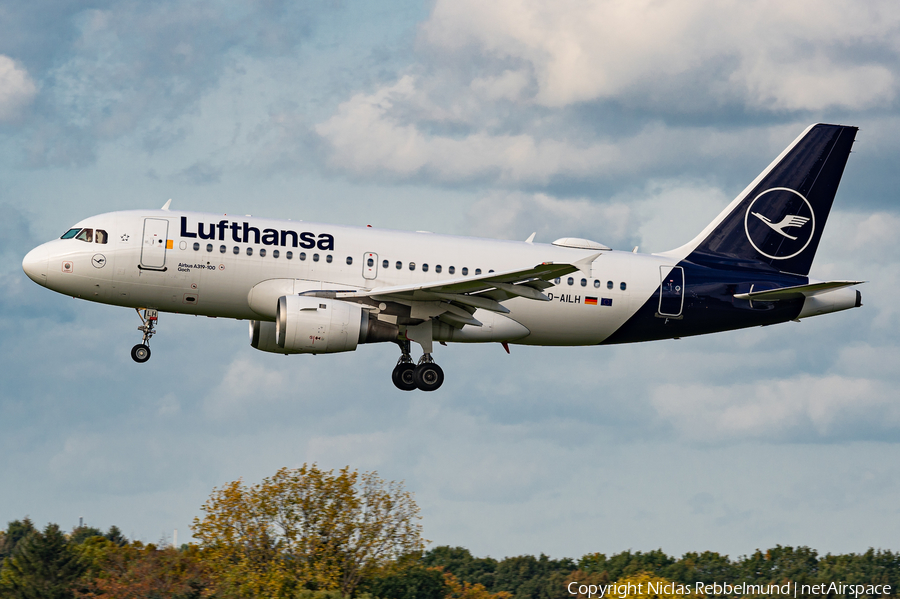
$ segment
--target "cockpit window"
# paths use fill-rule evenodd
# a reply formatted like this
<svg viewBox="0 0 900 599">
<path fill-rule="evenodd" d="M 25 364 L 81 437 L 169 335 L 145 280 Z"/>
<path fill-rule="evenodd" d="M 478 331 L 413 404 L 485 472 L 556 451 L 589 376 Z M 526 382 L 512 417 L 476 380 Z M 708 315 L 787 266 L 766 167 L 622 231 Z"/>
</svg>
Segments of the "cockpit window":
<svg viewBox="0 0 900 599">
<path fill-rule="evenodd" d="M 70 239 L 74 237 L 82 230 L 79 228 L 73 228 L 69 230 L 66 233 L 60 237 L 60 239 Z"/>
<path fill-rule="evenodd" d="M 85 228 L 75 237 L 76 239 L 87 242 L 93 242 L 93 229 L 89 228 Z"/>
<path fill-rule="evenodd" d="M 106 244 L 108 240 L 108 235 L 105 230 L 97 229 L 95 233 L 95 242 L 99 244 Z"/>
</svg>

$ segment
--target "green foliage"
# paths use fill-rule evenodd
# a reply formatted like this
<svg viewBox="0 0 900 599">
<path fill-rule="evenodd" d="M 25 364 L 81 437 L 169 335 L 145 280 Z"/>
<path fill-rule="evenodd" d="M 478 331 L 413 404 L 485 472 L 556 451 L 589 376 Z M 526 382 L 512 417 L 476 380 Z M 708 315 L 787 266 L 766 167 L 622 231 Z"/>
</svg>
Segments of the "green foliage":
<svg viewBox="0 0 900 599">
<path fill-rule="evenodd" d="M 102 537 L 103 535 L 102 531 L 94 527 L 84 526 L 74 527 L 72 532 L 69 536 L 69 541 L 73 544 L 80 544 L 89 539 L 95 537 Z"/>
<path fill-rule="evenodd" d="M 74 597 L 73 590 L 76 581 L 85 569 L 77 555 L 71 548 L 65 536 L 56 524 L 48 524 L 43 533 L 36 531 L 29 533 L 18 543 L 12 556 L 5 560 L 3 569 L 0 573 L 0 597 L 22 599 L 68 599 Z"/>
<path fill-rule="evenodd" d="M 415 566 L 408 568 L 390 572 L 383 575 L 374 577 L 364 582 L 361 587 L 379 599 L 442 599 L 447 596 L 448 592 L 442 571 L 437 568 L 428 568 L 421 566 Z"/>
<path fill-rule="evenodd" d="M 421 562 L 426 567 L 441 567 L 447 572 L 453 573 L 458 579 L 474 584 L 480 584 L 489 590 L 493 589 L 496 569 L 498 561 L 492 558 L 474 558 L 467 548 L 459 547 L 440 546 L 427 551 L 423 556 Z"/>
<path fill-rule="evenodd" d="M 116 526 L 112 525 L 104 536 L 106 539 L 119 546 L 124 546 L 128 544 L 128 540 L 122 533 L 120 529 Z"/>
<path fill-rule="evenodd" d="M 475 558 L 464 548 L 438 547 L 426 552 L 422 559 L 423 565 L 443 567 L 466 583 L 480 583 L 493 592 L 508 591 L 515 597 L 548 599 L 569 596 L 562 589 L 567 582 L 601 584 L 649 575 L 693 587 L 696 582 L 745 582 L 751 584 L 782 584 L 787 581 L 810 585 L 835 582 L 851 584 L 889 584 L 895 592 L 900 586 L 900 553 L 871 549 L 865 553 L 819 557 L 816 551 L 807 547 L 789 547 L 777 546 L 766 551 L 758 551 L 734 560 L 717 552 L 686 553 L 678 560 L 657 549 L 649 552 L 627 551 L 609 556 L 598 553 L 584 555 L 576 564 L 570 560 L 552 560 L 543 555 L 538 558 L 522 556 L 497 561 L 491 558 Z"/>
<path fill-rule="evenodd" d="M 608 558 L 603 554 L 597 553 L 584 556 L 578 561 L 578 569 L 588 573 L 596 573 L 607 572 L 609 580 L 613 581 L 646 572 L 665 577 L 668 568 L 676 563 L 675 559 L 666 555 L 662 550 L 654 550 L 646 553 L 626 551 Z"/>
<path fill-rule="evenodd" d="M 16 520 L 8 523 L 7 529 L 0 534 L 0 564 L 5 559 L 12 556 L 18 543 L 27 536 L 36 531 L 35 527 L 30 519 L 27 517 L 22 520 Z"/>
<path fill-rule="evenodd" d="M 518 556 L 498 561 L 491 558 L 474 558 L 469 551 L 463 548 L 437 547 L 425 553 L 422 560 L 423 565 L 441 567 L 466 583 L 483 585 L 490 592 L 506 591 L 518 599 L 549 599 L 566 596 L 564 581 L 576 568 L 575 563 L 569 558 L 554 560 L 543 554 L 538 558 L 531 556 Z"/>
</svg>

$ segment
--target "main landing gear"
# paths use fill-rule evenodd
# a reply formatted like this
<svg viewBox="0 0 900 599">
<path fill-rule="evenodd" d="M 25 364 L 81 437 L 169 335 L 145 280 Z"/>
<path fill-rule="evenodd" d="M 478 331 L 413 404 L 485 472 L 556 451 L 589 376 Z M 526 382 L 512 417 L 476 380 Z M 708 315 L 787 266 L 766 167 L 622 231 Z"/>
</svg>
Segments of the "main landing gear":
<svg viewBox="0 0 900 599">
<path fill-rule="evenodd" d="M 131 356 L 134 361 L 138 363 L 143 363 L 149 360 L 151 353 L 149 345 L 149 340 L 155 333 L 155 327 L 158 320 L 158 312 L 154 309 L 143 309 L 143 315 L 140 309 L 135 309 L 143 324 L 137 328 L 143 333 L 142 343 L 134 346 L 131 351 Z"/>
<path fill-rule="evenodd" d="M 398 342 L 400 346 L 402 354 L 392 373 L 392 380 L 397 388 L 406 391 L 417 389 L 425 391 L 433 391 L 439 388 L 444 380 L 444 375 L 442 370 L 433 360 L 430 352 L 425 352 L 417 364 L 413 363 L 410 353 L 410 340 L 403 340 Z"/>
</svg>

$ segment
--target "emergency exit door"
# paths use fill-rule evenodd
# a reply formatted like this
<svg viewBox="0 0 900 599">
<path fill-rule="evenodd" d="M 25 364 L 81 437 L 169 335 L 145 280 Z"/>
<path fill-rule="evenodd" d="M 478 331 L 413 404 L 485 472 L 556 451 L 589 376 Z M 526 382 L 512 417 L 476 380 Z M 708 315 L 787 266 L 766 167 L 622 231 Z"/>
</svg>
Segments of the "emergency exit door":
<svg viewBox="0 0 900 599">
<path fill-rule="evenodd" d="M 167 243 L 167 233 L 169 223 L 167 219 L 149 218 L 144 218 L 143 240 L 141 254 L 141 267 L 148 269 L 162 270 L 165 266 Z"/>
<path fill-rule="evenodd" d="M 365 253 L 363 259 L 363 275 L 365 279 L 374 279 L 377 277 L 378 267 L 378 255 L 374 253 Z"/>
</svg>

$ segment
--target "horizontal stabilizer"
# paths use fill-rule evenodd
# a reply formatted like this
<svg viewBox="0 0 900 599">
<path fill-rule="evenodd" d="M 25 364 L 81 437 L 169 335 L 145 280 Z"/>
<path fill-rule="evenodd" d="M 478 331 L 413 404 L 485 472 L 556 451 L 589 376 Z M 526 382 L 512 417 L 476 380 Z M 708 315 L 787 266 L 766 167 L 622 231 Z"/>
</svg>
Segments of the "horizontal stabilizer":
<svg viewBox="0 0 900 599">
<path fill-rule="evenodd" d="M 761 301 L 774 301 L 794 299 L 813 296 L 819 294 L 863 283 L 863 281 L 828 281 L 790 287 L 736 294 L 733 296 L 738 299 Z"/>
</svg>

